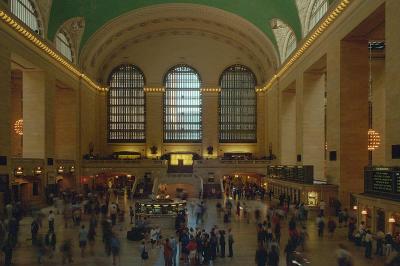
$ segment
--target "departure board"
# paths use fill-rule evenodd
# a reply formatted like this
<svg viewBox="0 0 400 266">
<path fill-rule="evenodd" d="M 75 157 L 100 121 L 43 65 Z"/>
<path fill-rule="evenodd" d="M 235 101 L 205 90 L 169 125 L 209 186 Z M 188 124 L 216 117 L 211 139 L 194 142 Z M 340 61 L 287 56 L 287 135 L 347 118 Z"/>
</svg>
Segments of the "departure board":
<svg viewBox="0 0 400 266">
<path fill-rule="evenodd" d="M 364 172 L 365 184 L 365 192 L 371 194 L 375 194 L 379 196 L 396 199 L 400 199 L 400 167 L 366 167 Z"/>
<path fill-rule="evenodd" d="M 313 166 L 309 165 L 302 166 L 288 165 L 280 165 L 278 166 L 267 166 L 267 177 L 271 178 L 280 179 L 284 180 L 297 182 L 302 183 L 313 184 L 314 179 L 313 176 Z"/>
</svg>

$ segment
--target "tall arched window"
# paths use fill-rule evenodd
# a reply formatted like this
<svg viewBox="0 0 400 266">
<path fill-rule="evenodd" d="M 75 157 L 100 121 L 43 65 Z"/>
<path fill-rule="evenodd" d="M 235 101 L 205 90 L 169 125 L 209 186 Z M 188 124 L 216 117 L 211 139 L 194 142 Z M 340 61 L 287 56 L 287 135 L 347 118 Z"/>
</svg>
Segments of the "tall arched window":
<svg viewBox="0 0 400 266">
<path fill-rule="evenodd" d="M 257 142 L 256 126 L 256 78 L 252 71 L 246 67 L 241 65 L 235 65 L 226 69 L 222 74 L 220 78 L 220 85 L 221 89 L 220 96 L 220 115 L 219 138 L 221 143 L 233 143 L 238 142 L 242 143 Z"/>
<path fill-rule="evenodd" d="M 64 33 L 60 31 L 61 32 L 57 33 L 55 42 L 56 48 L 59 52 L 72 62 L 73 60 L 72 50 L 71 45 L 69 40 Z"/>
<path fill-rule="evenodd" d="M 285 58 L 285 59 L 289 57 L 294 50 L 295 50 L 297 45 L 296 38 L 296 37 L 293 31 L 290 31 L 287 41 L 286 47 Z"/>
<path fill-rule="evenodd" d="M 108 141 L 111 142 L 123 143 L 134 142 L 145 142 L 145 97 L 144 90 L 145 80 L 143 72 L 135 66 L 131 65 L 122 65 L 115 68 L 109 76 L 108 109 Z"/>
<path fill-rule="evenodd" d="M 164 142 L 201 142 L 202 138 L 201 103 L 201 80 L 197 71 L 191 67 L 186 65 L 178 65 L 169 70 L 165 77 L 164 110 Z"/>
<path fill-rule="evenodd" d="M 311 31 L 314 27 L 326 13 L 328 9 L 328 0 L 316 0 L 313 5 L 312 8 L 310 16 L 309 25 L 308 30 Z"/>
<path fill-rule="evenodd" d="M 34 5 L 31 0 L 12 0 L 11 2 L 10 0 L 11 6 L 11 12 L 23 22 L 32 30 L 38 34 L 41 34 L 41 26 L 39 22 L 39 17 Z"/>
</svg>

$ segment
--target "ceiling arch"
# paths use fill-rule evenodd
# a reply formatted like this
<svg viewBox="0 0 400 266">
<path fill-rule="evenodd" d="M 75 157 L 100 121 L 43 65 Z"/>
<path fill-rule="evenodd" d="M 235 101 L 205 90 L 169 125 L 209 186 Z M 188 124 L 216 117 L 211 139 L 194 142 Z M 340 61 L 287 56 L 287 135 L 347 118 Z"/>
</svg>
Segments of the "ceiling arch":
<svg viewBox="0 0 400 266">
<path fill-rule="evenodd" d="M 203 5 L 220 9 L 237 15 L 251 23 L 261 31 L 275 44 L 275 39 L 268 22 L 273 18 L 279 18 L 288 23 L 294 30 L 299 40 L 301 37 L 301 25 L 296 5 L 295 0 L 238 0 L 234 1 L 230 0 L 154 0 L 137 0 L 133 1 L 119 0 L 92 0 L 88 1 L 74 0 L 66 1 L 53 1 L 51 9 L 50 20 L 48 31 L 49 39 L 53 39 L 60 25 L 65 21 L 73 17 L 84 17 L 86 24 L 85 32 L 82 38 L 82 46 L 85 45 L 92 35 L 111 20 L 117 18 L 125 13 L 136 9 L 161 4 L 167 4 L 182 3 Z"/>
<path fill-rule="evenodd" d="M 184 4 L 166 4 L 152 6 L 131 11 L 109 22 L 93 34 L 82 50 L 79 63 L 83 70 L 97 79 L 101 82 L 113 66 L 122 63 L 135 63 L 127 59 L 136 56 L 142 56 L 135 51 L 142 49 L 146 50 L 148 45 L 152 45 L 156 41 L 159 45 L 153 49 L 164 49 L 161 44 L 165 42 L 170 43 L 172 39 L 189 44 L 189 39 L 195 38 L 198 42 L 191 43 L 192 47 L 187 47 L 193 52 L 190 56 L 184 51 L 173 51 L 178 59 L 171 58 L 167 60 L 178 60 L 181 55 L 186 54 L 186 59 L 197 53 L 204 54 L 210 53 L 212 49 L 219 49 L 223 46 L 230 50 L 231 60 L 224 62 L 225 64 L 242 63 L 249 63 L 254 70 L 260 82 L 267 80 L 272 74 L 279 64 L 278 54 L 273 43 L 262 31 L 246 20 L 234 14 L 218 9 L 200 5 Z M 207 51 L 203 50 L 200 44 L 205 45 L 211 45 Z M 158 60 L 152 59 L 152 54 L 149 54 L 149 60 Z M 223 55 L 223 49 L 220 55 L 216 54 L 216 57 Z M 165 49 L 165 53 L 173 52 Z M 175 46 L 171 46 L 172 51 Z"/>
</svg>

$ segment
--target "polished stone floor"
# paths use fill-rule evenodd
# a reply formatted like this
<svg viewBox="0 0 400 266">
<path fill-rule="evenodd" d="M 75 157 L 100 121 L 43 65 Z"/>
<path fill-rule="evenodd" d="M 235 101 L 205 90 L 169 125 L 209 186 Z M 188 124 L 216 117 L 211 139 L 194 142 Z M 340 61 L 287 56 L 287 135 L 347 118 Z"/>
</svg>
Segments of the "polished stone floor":
<svg viewBox="0 0 400 266">
<path fill-rule="evenodd" d="M 364 249 L 355 247 L 353 244 L 348 242 L 345 237 L 346 233 L 346 228 L 338 229 L 333 237 L 318 238 L 314 219 L 311 217 L 307 224 L 309 238 L 307 242 L 305 254 L 313 266 L 332 266 L 337 265 L 335 252 L 339 243 L 344 243 L 348 247 L 354 258 L 355 266 L 369 265 L 370 266 L 380 266 L 384 265 L 384 259 L 376 256 L 371 259 L 366 259 L 363 255 Z M 256 230 L 254 222 L 246 223 L 242 218 L 234 217 L 231 224 L 229 226 L 233 231 L 235 239 L 234 250 L 234 258 L 218 258 L 213 265 L 255 265 L 254 259 L 256 244 Z M 92 265 L 100 266 L 105 265 L 112 265 L 112 259 L 105 255 L 101 237 L 100 226 L 98 229 L 95 247 L 93 257 L 87 252 L 87 256 L 81 259 L 78 247 L 78 227 L 70 227 L 65 229 L 63 225 L 63 220 L 61 215 L 57 215 L 55 224 L 56 226 L 57 242 L 59 243 L 66 238 L 71 238 L 74 242 L 74 262 L 70 265 L 83 265 L 87 266 Z M 20 266 L 37 265 L 35 250 L 32 248 L 30 238 L 30 228 L 31 218 L 23 218 L 21 226 L 21 230 L 19 238 L 19 243 L 14 253 L 13 265 Z M 121 241 L 121 252 L 118 260 L 117 265 L 142 265 L 139 253 L 139 242 L 126 241 L 126 231 L 130 226 L 127 218 L 124 223 L 116 226 L 114 230 L 118 235 Z M 204 223 L 202 227 L 207 230 L 216 224 L 220 228 L 225 228 L 222 218 L 217 217 L 216 208 L 215 209 L 216 200 L 209 200 L 207 203 L 207 212 Z M 154 248 L 149 253 L 150 258 L 144 265 L 164 265 L 163 261 L 161 248 Z M 283 249 L 283 245 L 287 240 L 287 225 L 283 224 L 282 228 L 281 253 L 280 265 L 285 265 L 285 259 Z M 55 256 L 51 259 L 46 257 L 44 261 L 43 265 L 61 265 L 61 258 L 58 247 Z M 252 209 L 259 208 L 265 213 L 266 207 L 269 203 L 262 203 L 259 201 L 249 201 L 248 204 Z M 173 236 L 174 230 L 163 221 L 162 226 L 162 235 L 165 237 Z M 125 199 L 118 203 L 128 209 L 129 203 Z M 189 207 L 190 219 L 189 224 L 194 225 L 193 213 Z M 43 234 L 47 231 L 47 222 L 44 222 L 44 228 L 40 229 Z M 87 224 L 87 218 L 83 222 Z"/>
</svg>

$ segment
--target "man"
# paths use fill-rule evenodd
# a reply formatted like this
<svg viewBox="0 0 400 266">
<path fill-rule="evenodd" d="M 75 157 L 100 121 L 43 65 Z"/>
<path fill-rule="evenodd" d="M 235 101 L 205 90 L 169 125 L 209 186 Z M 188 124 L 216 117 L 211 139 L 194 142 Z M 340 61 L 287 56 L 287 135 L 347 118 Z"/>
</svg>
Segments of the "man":
<svg viewBox="0 0 400 266">
<path fill-rule="evenodd" d="M 54 230 L 54 228 L 55 216 L 52 210 L 50 210 L 49 213 L 48 220 L 48 224 L 49 230 L 55 231 Z"/>
<path fill-rule="evenodd" d="M 134 210 L 132 206 L 128 207 L 131 209 L 129 209 L 130 213 L 130 224 L 133 224 L 134 212 Z"/>
<path fill-rule="evenodd" d="M 32 245 L 35 245 L 35 241 L 36 242 L 39 229 L 39 224 L 37 220 L 38 219 L 34 219 L 31 224 L 31 229 L 32 241 Z"/>
<path fill-rule="evenodd" d="M 233 246 L 234 240 L 231 228 L 229 228 L 228 231 L 228 245 L 229 253 L 228 257 L 233 257 Z"/>
<path fill-rule="evenodd" d="M 320 206 L 320 212 L 321 216 L 324 216 L 325 215 L 324 211 L 325 212 L 326 203 L 322 200 L 321 199 Z"/>
<path fill-rule="evenodd" d="M 258 249 L 257 249 L 255 257 L 255 261 L 257 266 L 265 266 L 267 262 L 267 252 L 262 243 L 259 243 Z"/>
</svg>

